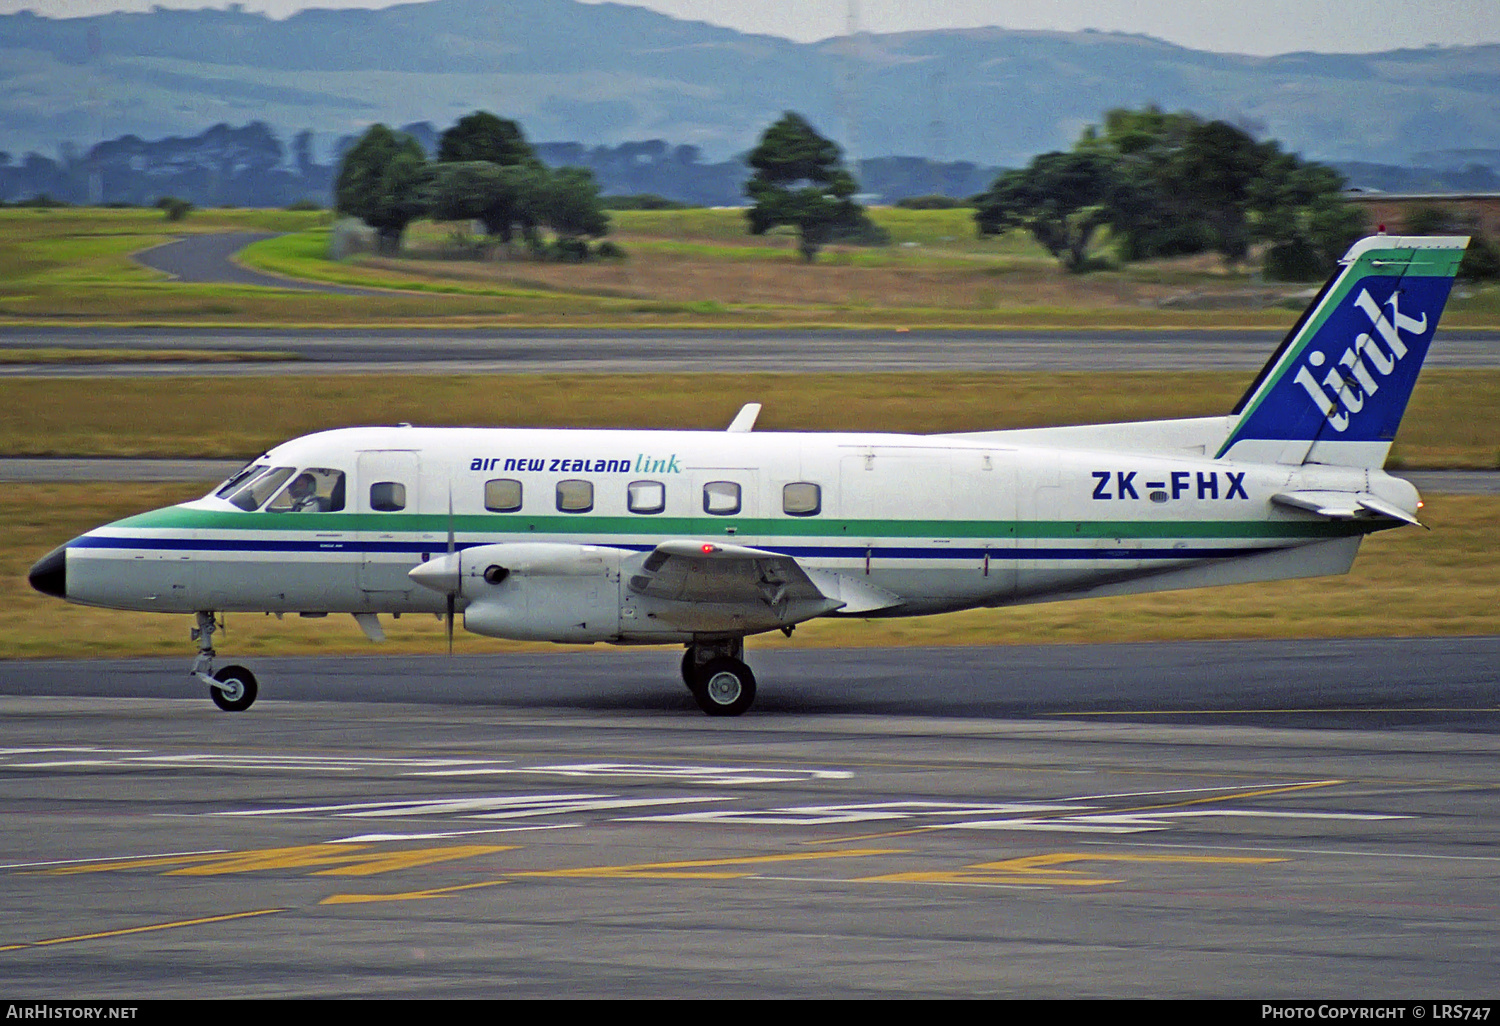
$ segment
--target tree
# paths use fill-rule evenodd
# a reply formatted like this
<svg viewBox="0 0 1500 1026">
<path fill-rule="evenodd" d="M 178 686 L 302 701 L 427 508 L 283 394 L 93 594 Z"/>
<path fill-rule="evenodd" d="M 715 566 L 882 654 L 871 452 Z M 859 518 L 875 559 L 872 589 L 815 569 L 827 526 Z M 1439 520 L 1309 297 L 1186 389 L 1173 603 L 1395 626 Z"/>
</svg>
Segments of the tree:
<svg viewBox="0 0 1500 1026">
<path fill-rule="evenodd" d="M 532 148 L 526 141 L 518 124 L 485 111 L 477 111 L 464 117 L 442 134 L 438 149 L 438 162 L 446 163 L 486 161 L 503 166 L 519 165 L 537 160 Z"/>
<path fill-rule="evenodd" d="M 541 209 L 543 221 L 558 235 L 561 252 L 579 251 L 582 238 L 598 238 L 608 233 L 610 220 L 604 209 L 593 173 L 586 168 L 564 167 L 553 172 L 544 188 Z"/>
<path fill-rule="evenodd" d="M 431 176 L 420 146 L 415 140 L 394 133 L 382 123 L 370 128 L 344 156 L 335 187 L 337 208 L 342 212 L 359 218 L 376 231 L 379 251 L 383 253 L 399 253 L 402 235 L 408 223 L 426 212 L 428 188 Z"/>
<path fill-rule="evenodd" d="M 539 210 L 548 176 L 547 170 L 534 162 L 512 166 L 501 166 L 489 161 L 469 161 L 456 163 L 440 163 L 433 168 L 433 180 L 429 190 L 431 216 L 439 220 L 477 220 L 483 223 L 487 234 L 509 245 L 518 226 L 523 237 L 532 238 L 540 219 Z"/>
<path fill-rule="evenodd" d="M 862 208 L 852 200 L 858 184 L 841 165 L 841 151 L 836 144 L 820 136 L 803 117 L 787 111 L 781 119 L 767 129 L 747 160 L 755 171 L 744 190 L 755 203 L 747 213 L 750 233 L 760 235 L 779 225 L 793 225 L 799 232 L 799 250 L 804 260 L 812 263 L 822 246 L 840 237 L 862 231 L 868 223 Z"/>
<path fill-rule="evenodd" d="M 434 215 L 442 219 L 475 219 L 484 223 L 487 234 L 509 245 L 518 229 L 527 240 L 533 243 L 549 174 L 525 139 L 519 124 L 485 111 L 475 111 L 445 131 L 439 140 Z"/>
<path fill-rule="evenodd" d="M 1254 217 L 1252 232 L 1255 239 L 1271 243 L 1265 258 L 1266 277 L 1285 280 L 1314 280 L 1328 275 L 1351 244 L 1367 231 L 1363 216 L 1340 196 L 1346 179 L 1334 169 L 1281 152 L 1273 142 L 1274 152 L 1251 189 L 1247 204 Z"/>
<path fill-rule="evenodd" d="M 1102 127 L 1087 127 L 1074 149 L 1107 156 L 1115 161 L 1116 186 L 1109 200 L 1109 225 L 1120 259 L 1133 260 L 1215 251 L 1232 267 L 1247 256 L 1251 236 L 1247 208 L 1250 189 L 1270 153 L 1240 128 L 1223 121 L 1205 121 L 1190 112 L 1168 113 L 1150 105 L 1140 110 L 1114 109 L 1105 114 Z"/>
<path fill-rule="evenodd" d="M 1110 219 L 1107 203 L 1117 187 L 1112 158 L 1097 152 L 1055 152 L 1038 155 L 1027 168 L 1009 171 L 999 175 L 989 190 L 976 198 L 975 221 L 979 235 L 998 235 L 1017 228 L 1026 230 L 1071 272 L 1086 270 L 1088 248 L 1094 235 Z"/>
</svg>

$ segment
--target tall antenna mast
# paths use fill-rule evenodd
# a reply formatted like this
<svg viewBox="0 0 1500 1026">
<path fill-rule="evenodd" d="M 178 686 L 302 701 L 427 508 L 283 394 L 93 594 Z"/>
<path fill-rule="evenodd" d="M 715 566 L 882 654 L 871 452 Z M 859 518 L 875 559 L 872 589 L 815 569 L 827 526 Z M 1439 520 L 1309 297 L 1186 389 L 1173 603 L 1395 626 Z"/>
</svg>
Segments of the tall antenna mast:
<svg viewBox="0 0 1500 1026">
<path fill-rule="evenodd" d="M 846 23 L 847 53 L 846 74 L 844 88 L 845 124 L 844 129 L 846 161 L 852 174 L 858 182 L 860 176 L 860 162 L 858 156 L 858 116 L 861 67 L 860 59 L 863 55 L 861 44 L 860 16 L 858 0 L 847 0 Z"/>
</svg>

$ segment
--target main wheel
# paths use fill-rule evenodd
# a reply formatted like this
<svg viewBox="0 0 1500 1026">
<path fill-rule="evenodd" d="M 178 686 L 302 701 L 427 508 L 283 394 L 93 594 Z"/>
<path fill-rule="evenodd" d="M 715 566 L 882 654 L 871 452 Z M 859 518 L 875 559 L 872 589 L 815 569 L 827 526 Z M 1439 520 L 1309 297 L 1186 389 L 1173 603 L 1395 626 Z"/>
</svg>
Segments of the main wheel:
<svg viewBox="0 0 1500 1026">
<path fill-rule="evenodd" d="M 681 675 L 684 683 L 691 692 L 695 686 L 695 678 L 698 665 L 695 658 L 697 652 L 690 646 L 684 654 L 681 663 Z"/>
<path fill-rule="evenodd" d="M 692 687 L 693 696 L 702 710 L 710 716 L 737 716 L 749 709 L 755 698 L 756 686 L 753 674 L 746 664 L 737 659 L 721 657 L 710 660 L 701 666 Z"/>
<path fill-rule="evenodd" d="M 230 712 L 244 711 L 254 703 L 258 693 L 256 678 L 249 670 L 241 666 L 233 665 L 222 668 L 214 675 L 214 679 L 225 684 L 226 688 L 210 687 L 210 697 L 220 709 Z"/>
</svg>

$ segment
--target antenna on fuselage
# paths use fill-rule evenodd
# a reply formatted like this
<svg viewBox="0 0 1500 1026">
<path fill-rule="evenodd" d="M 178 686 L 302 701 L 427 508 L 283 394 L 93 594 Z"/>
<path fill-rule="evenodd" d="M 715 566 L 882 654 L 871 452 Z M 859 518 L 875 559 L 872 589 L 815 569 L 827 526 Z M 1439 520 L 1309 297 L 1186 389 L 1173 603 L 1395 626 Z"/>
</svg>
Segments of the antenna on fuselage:
<svg viewBox="0 0 1500 1026">
<path fill-rule="evenodd" d="M 727 433 L 746 433 L 752 430 L 763 405 L 759 403 L 746 403 L 740 410 L 726 429 Z"/>
</svg>

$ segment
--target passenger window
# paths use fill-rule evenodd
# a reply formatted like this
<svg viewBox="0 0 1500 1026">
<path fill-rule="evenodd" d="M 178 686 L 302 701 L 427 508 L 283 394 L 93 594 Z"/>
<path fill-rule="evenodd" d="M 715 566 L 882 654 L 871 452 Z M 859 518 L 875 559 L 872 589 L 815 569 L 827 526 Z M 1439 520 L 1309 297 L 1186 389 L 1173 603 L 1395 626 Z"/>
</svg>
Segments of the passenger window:
<svg viewBox="0 0 1500 1026">
<path fill-rule="evenodd" d="M 404 484 L 396 482 L 377 482 L 370 485 L 370 508 L 375 511 L 386 512 L 402 511 L 406 506 L 406 489 Z"/>
<path fill-rule="evenodd" d="M 295 468 L 280 467 L 254 477 L 245 483 L 229 497 L 228 501 L 242 510 L 253 511 L 259 508 L 292 474 Z"/>
<path fill-rule="evenodd" d="M 741 489 L 738 483 L 727 481 L 716 481 L 705 484 L 703 492 L 703 510 L 710 515 L 725 516 L 739 513 L 741 508 Z"/>
<path fill-rule="evenodd" d="M 485 482 L 484 497 L 485 508 L 490 512 L 518 512 L 522 506 L 522 482 L 512 479 L 497 479 Z"/>
<path fill-rule="evenodd" d="M 557 509 L 562 512 L 573 513 L 581 513 L 591 511 L 594 503 L 594 490 L 592 482 L 578 479 L 562 480 L 557 484 L 556 497 Z"/>
<path fill-rule="evenodd" d="M 307 468 L 296 475 L 283 491 L 266 507 L 268 512 L 329 512 L 342 510 L 344 506 L 344 475 L 342 471 L 326 468 Z"/>
<path fill-rule="evenodd" d="M 821 511 L 821 489 L 818 484 L 807 482 L 787 483 L 783 489 L 783 510 L 788 516 L 815 516 Z"/>
<path fill-rule="evenodd" d="M 630 512 L 638 514 L 659 514 L 665 509 L 665 490 L 663 482 L 653 481 L 636 481 L 629 484 L 627 490 L 627 505 Z"/>
</svg>

